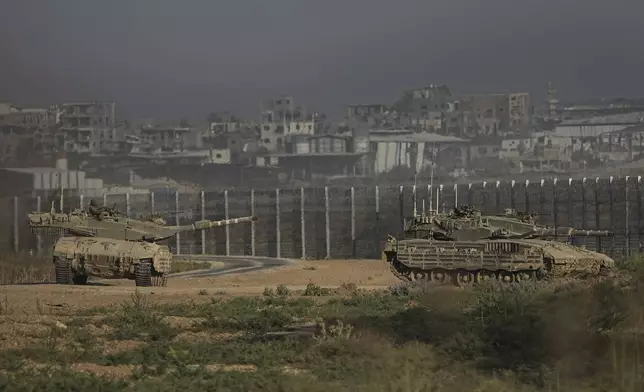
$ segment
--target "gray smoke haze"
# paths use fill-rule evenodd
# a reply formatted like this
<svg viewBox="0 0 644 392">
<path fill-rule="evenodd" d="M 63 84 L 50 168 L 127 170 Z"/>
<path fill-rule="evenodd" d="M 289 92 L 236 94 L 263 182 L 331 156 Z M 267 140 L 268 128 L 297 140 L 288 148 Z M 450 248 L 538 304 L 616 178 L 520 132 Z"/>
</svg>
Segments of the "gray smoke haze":
<svg viewBox="0 0 644 392">
<path fill-rule="evenodd" d="M 0 9 L 0 101 L 34 104 L 87 99 L 116 100 L 120 116 L 190 117 L 201 119 L 211 110 L 230 110 L 243 115 L 257 115 L 260 99 L 287 92 L 309 106 L 336 114 L 347 103 L 368 103 L 392 100 L 402 89 L 435 83 L 446 83 L 458 92 L 487 92 L 499 90 L 523 90 L 542 98 L 548 79 L 553 81 L 563 97 L 638 96 L 644 91 L 644 24 L 640 23 L 644 8 L 642 0 L 423 0 L 202 0 L 1 0 Z"/>
</svg>

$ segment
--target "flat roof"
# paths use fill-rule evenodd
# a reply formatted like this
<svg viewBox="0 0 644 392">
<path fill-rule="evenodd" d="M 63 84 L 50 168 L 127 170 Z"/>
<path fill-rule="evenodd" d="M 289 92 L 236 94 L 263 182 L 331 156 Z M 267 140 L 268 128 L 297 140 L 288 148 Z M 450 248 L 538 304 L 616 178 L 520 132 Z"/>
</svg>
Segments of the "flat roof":
<svg viewBox="0 0 644 392">
<path fill-rule="evenodd" d="M 13 172 L 22 173 L 32 174 L 47 173 L 51 173 L 53 172 L 57 173 L 70 172 L 79 172 L 76 170 L 67 170 L 49 167 L 32 167 L 28 168 L 1 168 L 1 170 L 9 171 Z"/>
<path fill-rule="evenodd" d="M 405 143 L 409 142 L 411 143 L 415 142 L 436 143 L 470 143 L 470 140 L 463 139 L 455 137 L 428 133 L 415 133 L 411 134 L 394 134 L 390 135 L 382 134 L 370 134 L 370 141 L 375 142 L 398 142 Z"/>
<path fill-rule="evenodd" d="M 342 152 L 314 152 L 310 153 L 275 153 L 271 154 L 271 153 L 263 155 L 258 155 L 258 157 L 329 157 L 340 156 L 355 157 L 360 156 L 366 154 L 364 153 Z"/>
<path fill-rule="evenodd" d="M 614 115 L 597 116 L 581 119 L 568 120 L 558 124 L 558 127 L 565 126 L 595 125 L 628 125 L 644 123 L 644 112 L 630 112 L 632 113 L 612 114 Z"/>
</svg>

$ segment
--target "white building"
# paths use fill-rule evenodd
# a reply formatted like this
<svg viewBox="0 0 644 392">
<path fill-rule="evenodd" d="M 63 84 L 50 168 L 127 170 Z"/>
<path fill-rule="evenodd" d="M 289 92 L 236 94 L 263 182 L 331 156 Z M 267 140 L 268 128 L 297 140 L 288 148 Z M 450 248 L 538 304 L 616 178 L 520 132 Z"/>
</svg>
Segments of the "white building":
<svg viewBox="0 0 644 392">
<path fill-rule="evenodd" d="M 287 136 L 302 135 L 312 136 L 315 132 L 313 121 L 302 121 L 290 121 L 263 123 L 261 126 L 260 136 L 261 134 L 260 146 L 265 148 L 269 151 L 274 152 L 282 151 L 285 146 Z"/>
<path fill-rule="evenodd" d="M 575 138 L 579 139 L 586 138 L 597 138 L 606 133 L 620 131 L 630 126 L 644 124 L 644 112 L 634 112 L 631 113 L 592 117 L 584 119 L 571 120 L 563 122 L 557 126 L 554 132 L 557 136 L 569 138 Z"/>
<path fill-rule="evenodd" d="M 434 143 L 439 148 L 446 145 L 457 144 L 465 144 L 470 141 L 454 137 L 425 133 L 380 132 L 376 131 L 370 136 L 371 146 L 371 151 L 375 153 L 374 164 L 374 173 L 382 173 L 387 172 L 398 166 L 408 167 L 418 171 L 430 164 L 430 160 L 426 159 L 427 155 L 426 149 L 432 148 Z"/>
</svg>

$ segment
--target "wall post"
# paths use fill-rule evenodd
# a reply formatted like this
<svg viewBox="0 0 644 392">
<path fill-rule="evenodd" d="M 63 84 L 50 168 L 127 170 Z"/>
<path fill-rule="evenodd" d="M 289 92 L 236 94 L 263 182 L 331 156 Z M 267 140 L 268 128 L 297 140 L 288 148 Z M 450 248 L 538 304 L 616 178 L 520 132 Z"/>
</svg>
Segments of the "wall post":
<svg viewBox="0 0 644 392">
<path fill-rule="evenodd" d="M 327 185 L 324 189 L 325 203 L 325 227 L 326 249 L 326 259 L 331 259 L 331 251 L 330 228 L 330 215 L 329 194 L 329 190 Z"/>
<path fill-rule="evenodd" d="M 226 224 L 225 229 L 225 246 L 226 256 L 230 256 L 230 226 Z M 224 205 L 225 219 L 230 219 L 229 214 L 229 205 L 228 190 L 224 190 Z"/>
<path fill-rule="evenodd" d="M 357 249 L 356 238 L 356 221 L 355 198 L 355 188 L 351 186 L 350 191 L 351 212 L 350 210 L 351 217 L 351 230 L 352 252 L 352 258 L 356 258 Z M 414 190 L 415 192 L 415 185 Z"/>
<path fill-rule="evenodd" d="M 16 254 L 19 250 L 19 225 L 18 227 L 19 221 L 19 200 L 17 196 L 14 196 L 13 201 L 13 249 Z"/>
<path fill-rule="evenodd" d="M 37 251 L 37 252 L 40 257 L 42 250 L 42 236 L 39 232 L 36 235 L 37 243 L 36 241 Z M 37 212 L 41 212 L 41 203 L 42 205 L 41 196 L 39 195 L 37 196 L 36 205 L 36 210 Z"/>
<path fill-rule="evenodd" d="M 276 248 L 277 258 L 281 258 L 281 242 L 280 213 L 280 188 L 276 189 Z"/>
<path fill-rule="evenodd" d="M 556 241 L 557 239 L 557 228 L 559 227 L 558 222 L 558 204 L 557 189 L 557 185 L 558 179 L 555 177 L 553 181 L 553 185 L 552 192 L 553 192 L 552 199 L 552 205 L 554 221 L 555 236 L 554 237 Z"/>
<path fill-rule="evenodd" d="M 375 219 L 374 242 L 374 250 L 375 248 L 380 255 L 380 221 L 379 223 L 380 217 L 380 201 L 379 186 L 375 185 Z"/>
<path fill-rule="evenodd" d="M 200 207 L 201 219 L 204 220 L 206 219 L 205 191 L 204 193 L 203 189 L 200 193 Z M 205 230 L 201 230 L 201 254 L 204 255 L 206 254 L 206 232 Z"/>
<path fill-rule="evenodd" d="M 180 207 L 179 202 L 180 198 L 179 196 L 179 192 L 178 189 L 175 193 L 175 225 L 179 225 L 180 224 L 179 215 Z M 176 254 L 180 256 L 180 233 L 175 234 L 176 242 Z"/>
<path fill-rule="evenodd" d="M 458 206 L 458 184 L 454 184 L 453 188 L 454 192 L 454 207 L 457 208 Z"/>
<path fill-rule="evenodd" d="M 587 229 L 586 214 L 586 181 L 586 177 L 585 176 L 582 180 L 581 187 L 582 193 L 581 191 L 582 197 L 582 229 Z"/>
<path fill-rule="evenodd" d="M 572 183 L 573 179 L 569 177 L 568 184 L 568 214 L 569 224 L 567 224 L 571 227 L 574 227 L 574 211 L 573 207 L 574 205 L 573 200 Z"/>
<path fill-rule="evenodd" d="M 599 177 L 596 177 L 595 181 L 594 194 L 595 216 L 595 228 L 600 230 L 600 217 L 599 194 Z M 601 253 L 602 247 L 601 237 L 597 237 L 596 242 L 597 250 Z"/>
<path fill-rule="evenodd" d="M 511 207 L 512 209 L 516 209 L 515 192 L 515 180 L 512 180 L 510 184 L 510 199 Z"/>
<path fill-rule="evenodd" d="M 626 245 L 626 256 L 630 256 L 631 254 L 630 228 L 630 222 L 629 189 L 629 176 L 625 176 L 625 223 Z"/>
<path fill-rule="evenodd" d="M 252 220 L 251 225 L 251 254 L 252 256 L 256 256 L 256 222 Z M 251 214 L 252 216 L 256 216 L 255 198 L 255 190 L 251 189 L 250 201 L 251 207 Z"/>
<path fill-rule="evenodd" d="M 305 207 L 305 188 L 301 186 L 300 191 L 300 216 L 301 234 L 300 232 L 301 238 L 301 257 L 304 261 L 306 258 L 306 230 Z"/>
<path fill-rule="evenodd" d="M 643 224 L 642 220 L 643 220 L 642 208 L 641 181 L 642 177 L 638 175 L 637 180 L 637 193 L 638 227 L 638 247 L 641 246 L 642 240 L 642 228 Z"/>
<path fill-rule="evenodd" d="M 398 196 L 399 202 L 399 218 L 401 234 L 404 232 L 404 186 L 401 185 L 399 188 L 399 198 Z"/>
</svg>

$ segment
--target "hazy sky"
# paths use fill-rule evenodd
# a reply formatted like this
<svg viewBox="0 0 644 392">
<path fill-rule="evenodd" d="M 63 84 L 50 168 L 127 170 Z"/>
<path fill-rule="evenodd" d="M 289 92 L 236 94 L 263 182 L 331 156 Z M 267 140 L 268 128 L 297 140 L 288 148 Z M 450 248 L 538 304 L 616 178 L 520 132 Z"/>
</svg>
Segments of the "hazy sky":
<svg viewBox="0 0 644 392">
<path fill-rule="evenodd" d="M 509 90 L 529 91 L 542 100 L 548 79 L 554 81 L 562 97 L 644 96 L 644 0 L 633 0 L 201 0 L 0 0 L 0 100 L 35 105 L 62 101 L 96 99 L 117 101 L 117 112 L 123 116 L 179 118 L 182 114 L 202 120 L 210 110 L 228 110 L 245 115 L 257 115 L 260 99 L 287 92 L 309 107 L 337 114 L 348 103 L 390 102 L 404 89 L 430 84 L 446 83 L 456 92 L 479 92 Z"/>
</svg>

